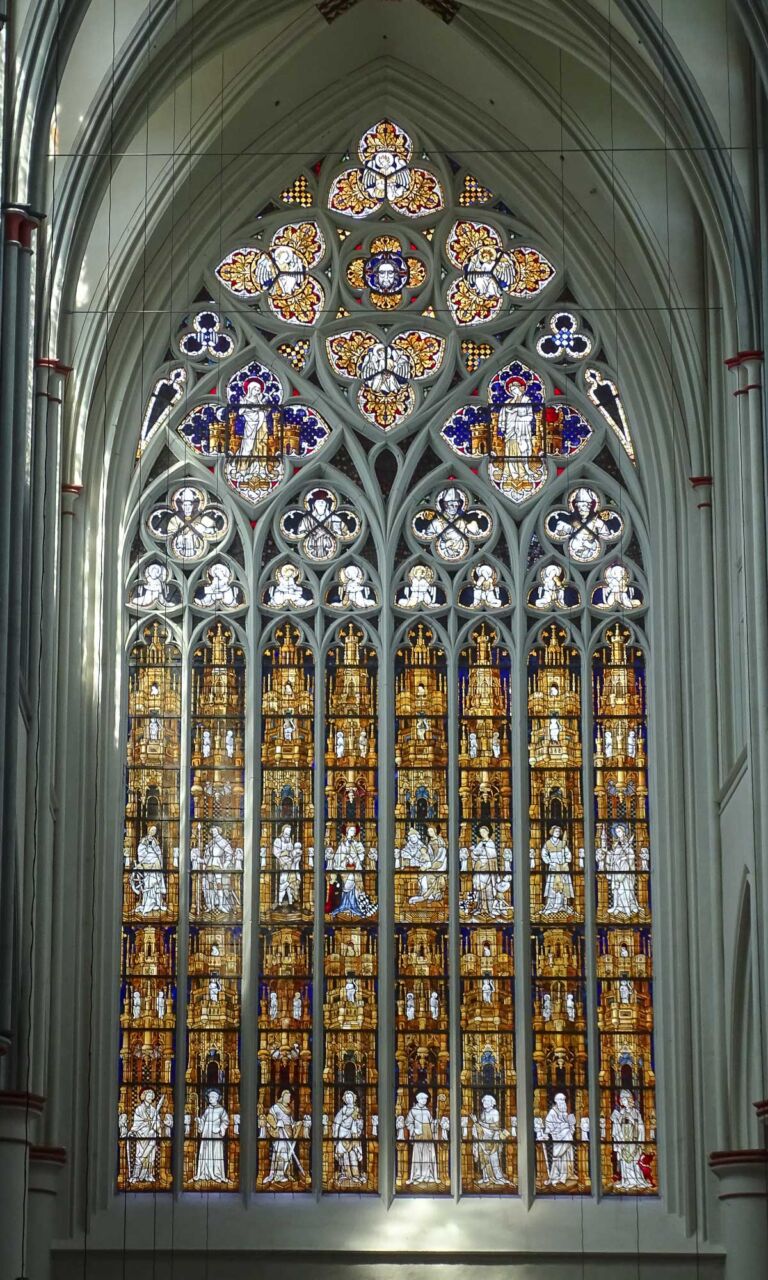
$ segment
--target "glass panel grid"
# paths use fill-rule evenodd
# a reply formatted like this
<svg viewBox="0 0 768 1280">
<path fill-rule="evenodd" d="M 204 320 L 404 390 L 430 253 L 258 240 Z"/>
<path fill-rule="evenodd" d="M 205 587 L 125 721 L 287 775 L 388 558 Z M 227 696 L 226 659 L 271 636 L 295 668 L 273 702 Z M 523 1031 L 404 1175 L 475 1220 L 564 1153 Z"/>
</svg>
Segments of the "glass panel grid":
<svg viewBox="0 0 768 1280">
<path fill-rule="evenodd" d="M 529 654 L 528 677 L 530 866 L 533 1062 L 533 1116 L 535 1151 L 535 1185 L 538 1195 L 586 1193 L 590 1190 L 587 1013 L 585 982 L 585 899 L 581 711 L 581 671 L 578 651 L 566 643 L 566 632 L 555 623 L 543 630 L 540 644 Z"/>
<path fill-rule="evenodd" d="M 396 770 L 394 904 L 396 925 L 395 1104 L 396 1148 L 395 1193 L 437 1195 L 450 1193 L 450 1069 L 448 987 L 448 813 L 447 790 L 448 745 L 446 656 L 429 629 L 420 624 L 409 633 L 408 642 L 397 650 L 395 667 L 396 691 L 395 763 Z"/>
<path fill-rule="evenodd" d="M 609 1194 L 656 1194 L 656 1123 L 653 1030 L 650 847 L 648 823 L 647 736 L 645 693 L 645 661 L 642 649 L 632 643 L 629 630 L 618 623 L 607 630 L 605 644 L 596 651 L 593 666 L 594 724 L 594 788 L 597 883 L 597 997 L 599 1034 L 600 1158 L 603 1191 Z"/>
<path fill-rule="evenodd" d="M 181 654 L 166 628 L 157 621 L 149 623 L 129 654 L 125 811 L 123 856 L 119 1097 L 117 1189 L 136 1191 L 168 1190 L 172 1184 L 172 1142 L 174 1107 L 177 925 L 178 921 L 181 703 Z"/>
<path fill-rule="evenodd" d="M 470 646 L 461 652 L 459 667 L 459 739 L 461 987 L 461 1189 L 472 1194 L 510 1194 L 517 1188 L 517 1103 L 514 1052 L 514 965 L 511 754 L 510 747 L 510 657 L 486 623 L 473 632 Z"/>
<path fill-rule="evenodd" d="M 314 661 L 297 628 L 285 622 L 263 653 L 261 733 L 262 782 L 259 893 L 259 1000 L 257 1189 L 279 1193 L 309 1190 L 311 1183 L 312 1090 L 311 1086 L 314 875 Z"/>
<path fill-rule="evenodd" d="M 377 658 L 358 627 L 350 623 L 340 631 L 340 642 L 330 650 L 327 662 L 326 708 L 324 999 L 323 1146 L 323 1187 L 325 1191 L 353 1192 L 378 1190 L 378 1081 L 377 1058 L 378 955 L 378 731 Z"/>
<path fill-rule="evenodd" d="M 245 787 L 244 752 L 245 660 L 242 648 L 234 642 L 232 630 L 219 621 L 208 632 L 205 641 L 193 653 L 190 783 L 190 922 L 187 1002 L 187 1052 L 184 1159 L 184 1187 L 195 1190 L 235 1190 L 239 1185 L 240 1061 L 244 844 L 243 814 Z"/>
</svg>

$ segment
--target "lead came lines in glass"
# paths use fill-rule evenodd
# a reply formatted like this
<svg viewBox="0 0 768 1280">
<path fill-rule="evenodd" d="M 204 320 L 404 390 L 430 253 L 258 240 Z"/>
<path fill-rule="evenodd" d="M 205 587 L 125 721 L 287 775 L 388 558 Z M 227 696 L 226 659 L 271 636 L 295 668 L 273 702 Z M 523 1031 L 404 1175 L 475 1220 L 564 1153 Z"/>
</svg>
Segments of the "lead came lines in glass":
<svg viewBox="0 0 768 1280">
<path fill-rule="evenodd" d="M 421 623 L 408 633 L 407 642 L 397 650 L 395 669 L 395 754 L 396 776 L 394 902 L 396 926 L 396 1009 L 395 1080 L 396 1193 L 436 1195 L 450 1192 L 450 1070 L 448 988 L 448 941 L 447 668 L 445 651 L 435 643 L 431 630 Z"/>
<path fill-rule="evenodd" d="M 184 1120 L 184 1187 L 196 1190 L 235 1190 L 239 1185 L 240 1073 L 245 764 L 244 722 L 245 712 L 245 657 L 230 628 L 217 621 L 193 654 L 191 747 L 190 920 L 188 975 L 186 1100 Z"/>
<path fill-rule="evenodd" d="M 261 733 L 262 781 L 259 890 L 259 1058 L 257 1189 L 286 1192 L 309 1190 L 311 1183 L 312 948 L 314 899 L 314 662 L 311 651 L 301 641 L 301 633 L 289 623 L 283 623 L 263 652 Z"/>
<path fill-rule="evenodd" d="M 168 628 L 155 620 L 146 625 L 129 654 L 128 717 L 123 874 L 119 1108 L 118 1190 L 166 1190 L 172 1186 L 171 1154 L 174 1113 L 174 1038 L 177 991 L 176 972 L 179 879 L 180 753 L 181 727 L 181 653 Z"/>
<path fill-rule="evenodd" d="M 375 1191 L 378 1187 L 377 1025 L 378 1021 L 378 721 L 377 660 L 359 628 L 351 623 L 341 628 L 327 660 L 325 826 L 324 1030 L 325 1040 L 323 1111 L 323 1188 L 335 1191 Z"/>
<path fill-rule="evenodd" d="M 514 1055 L 514 937 L 513 933 L 512 788 L 510 742 L 510 663 L 508 651 L 497 645 L 497 635 L 485 623 L 472 633 L 470 646 L 461 652 L 459 667 L 459 780 L 460 826 L 459 837 L 461 952 L 461 1161 L 462 1189 L 472 1193 L 501 1194 L 515 1191 L 517 1183 L 517 1109 Z"/>
</svg>

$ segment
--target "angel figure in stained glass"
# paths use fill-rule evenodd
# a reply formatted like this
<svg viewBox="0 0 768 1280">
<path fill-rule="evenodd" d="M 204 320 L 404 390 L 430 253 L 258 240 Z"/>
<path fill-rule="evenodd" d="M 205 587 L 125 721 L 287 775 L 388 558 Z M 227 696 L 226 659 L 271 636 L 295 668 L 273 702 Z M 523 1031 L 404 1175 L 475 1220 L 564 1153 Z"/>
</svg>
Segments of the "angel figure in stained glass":
<svg viewBox="0 0 768 1280">
<path fill-rule="evenodd" d="M 462 591 L 459 602 L 464 607 L 473 609 L 490 608 L 503 608 L 509 601 L 509 595 L 505 588 L 498 586 L 498 572 L 491 564 L 482 563 L 475 566 L 471 573 L 471 583 Z"/>
<path fill-rule="evenodd" d="M 302 582 L 303 574 L 297 566 L 289 562 L 277 567 L 272 574 L 274 581 L 265 590 L 262 601 L 266 607 L 279 610 L 295 608 L 300 609 L 310 607 L 314 602 L 314 596 L 310 588 Z"/>
<path fill-rule="evenodd" d="M 127 1138 L 129 1177 L 131 1183 L 153 1183 L 156 1179 L 155 1165 L 157 1154 L 158 1140 L 162 1132 L 161 1113 L 165 1101 L 162 1094 L 157 1102 L 155 1092 L 151 1089 L 145 1089 L 141 1092 L 139 1104 L 134 1110 L 130 1129 Z"/>
<path fill-rule="evenodd" d="M 230 566 L 223 562 L 217 562 L 207 568 L 204 582 L 200 584 L 195 594 L 195 603 L 204 608 L 235 608 L 243 603 L 243 592 L 237 584 L 234 572 Z"/>
<path fill-rule="evenodd" d="M 471 552 L 473 542 L 485 541 L 492 532 L 493 524 L 490 514 L 481 508 L 470 509 L 468 505 L 469 499 L 465 491 L 453 485 L 437 494 L 434 508 L 426 508 L 415 515 L 412 526 L 414 533 L 419 540 L 432 543 L 435 551 L 440 558 L 447 561 L 461 561 Z"/>
<path fill-rule="evenodd" d="M 152 561 L 145 566 L 143 576 L 135 586 L 129 598 L 129 604 L 142 608 L 168 607 L 179 602 L 179 593 L 173 582 L 171 571 L 168 566 L 156 561 Z"/>
<path fill-rule="evenodd" d="M 377 603 L 376 594 L 366 580 L 364 569 L 355 564 L 350 564 L 341 567 L 338 572 L 338 585 L 331 587 L 327 594 L 326 601 L 329 607 L 336 609 L 346 609 L 367 610 L 375 607 Z"/>
<path fill-rule="evenodd" d="M 448 234 L 446 252 L 450 263 L 463 274 L 448 289 L 448 305 L 455 322 L 460 325 L 474 325 L 493 318 L 499 313 L 504 296 L 526 299 L 536 296 L 555 276 L 555 268 L 539 251 L 527 246 L 515 246 L 506 250 L 501 234 L 491 225 L 462 220 L 455 223 Z"/>
<path fill-rule="evenodd" d="M 564 569 L 560 564 L 553 563 L 543 566 L 538 575 L 540 584 L 532 589 L 529 595 L 529 606 L 543 611 L 572 608 L 580 604 L 580 595 L 568 580 Z"/>
<path fill-rule="evenodd" d="M 472 1154 L 477 1166 L 480 1183 L 486 1185 L 507 1185 L 510 1181 L 501 1169 L 501 1143 L 510 1137 L 509 1131 L 502 1127 L 496 1100 L 492 1095 L 484 1095 L 481 1100 L 481 1111 L 479 1116 L 471 1115 L 473 1141 Z"/>
<path fill-rule="evenodd" d="M 320 316 L 325 300 L 325 290 L 318 280 L 308 273 L 322 261 L 326 249 L 324 237 L 317 223 L 309 222 L 283 225 L 275 232 L 267 249 L 249 247 L 234 249 L 216 268 L 216 276 L 236 297 L 253 300 L 261 293 L 266 293 L 269 307 L 282 320 L 291 324 L 313 325 Z"/>
<path fill-rule="evenodd" d="M 421 330 L 409 330 L 398 334 L 388 342 L 382 341 L 370 330 L 346 330 L 327 339 L 326 348 L 329 362 L 335 374 L 343 378 L 358 382 L 357 403 L 361 414 L 369 421 L 384 430 L 397 426 L 409 416 L 417 403 L 413 384 L 427 380 L 437 374 L 442 366 L 446 343 L 443 337 Z"/>
<path fill-rule="evenodd" d="M 345 1183 L 361 1184 L 368 1180 L 363 1168 L 363 1153 L 361 1139 L 363 1132 L 363 1121 L 356 1095 L 353 1090 L 346 1090 L 342 1096 L 342 1106 L 333 1118 L 332 1133 L 338 1181 Z"/>
<path fill-rule="evenodd" d="M 445 595 L 441 587 L 435 583 L 436 573 L 430 565 L 417 564 L 408 569 L 407 580 L 395 595 L 395 604 L 401 608 L 414 609 L 422 608 L 433 609 L 445 604 Z"/>
<path fill-rule="evenodd" d="M 328 204 L 332 212 L 346 214 L 354 218 L 362 218 L 377 210 L 385 200 L 399 213 L 407 217 L 417 217 L 438 211 L 443 208 L 443 193 L 438 180 L 426 170 L 410 166 L 414 143 L 401 127 L 385 118 L 364 133 L 358 145 L 358 155 L 362 166 L 345 170 L 334 179 L 329 193 Z"/>
<path fill-rule="evenodd" d="M 157 827 L 152 825 L 138 844 L 135 868 L 131 875 L 131 887 L 140 900 L 136 907 L 136 913 L 145 916 L 152 915 L 166 911 L 166 882 L 163 870 L 163 860 L 161 847 L 157 838 Z"/>
<path fill-rule="evenodd" d="M 596 855 L 598 871 L 605 874 L 609 880 L 610 898 L 607 915 L 622 919 L 629 919 L 642 913 L 637 895 L 636 858 L 633 835 L 629 827 L 621 823 L 615 823 L 611 829 L 611 842 L 609 846 L 604 825 L 601 831 L 601 842 Z"/>
<path fill-rule="evenodd" d="M 544 888 L 544 899 L 543 916 L 572 915 L 574 894 L 573 880 L 571 875 L 572 855 L 560 826 L 553 825 L 541 851 L 541 860 L 547 871 Z"/>
<path fill-rule="evenodd" d="M 207 1105 L 202 1115 L 197 1118 L 197 1125 L 199 1138 L 198 1151 L 194 1177 L 194 1181 L 212 1181 L 218 1183 L 228 1183 L 225 1166 L 225 1137 L 229 1127 L 229 1116 L 222 1104 L 222 1095 L 218 1089 L 209 1089 L 206 1093 Z"/>
<path fill-rule="evenodd" d="M 618 513 L 608 508 L 599 509 L 599 499 L 597 493 L 588 487 L 582 486 L 568 494 L 568 508 L 551 512 L 546 518 L 545 525 L 548 536 L 554 541 L 566 544 L 569 555 L 577 562 L 588 563 L 598 558 L 607 543 L 615 542 L 620 536 L 624 527 L 623 519 Z"/>
<path fill-rule="evenodd" d="M 645 1190 L 654 1185 L 646 1176 L 643 1166 L 644 1160 L 645 1123 L 630 1090 L 624 1089 L 620 1091 L 618 1104 L 611 1113 L 611 1134 L 613 1142 L 613 1148 L 620 1174 L 618 1189 L 633 1191 L 638 1189 Z"/>
<path fill-rule="evenodd" d="M 407 1184 L 435 1184 L 439 1182 L 436 1145 L 437 1125 L 428 1106 L 429 1094 L 423 1090 L 415 1095 L 415 1100 L 405 1119 L 405 1127 L 408 1132 L 411 1145 L 410 1168 Z"/>
<path fill-rule="evenodd" d="M 603 572 L 602 579 L 593 592 L 592 597 L 593 606 L 602 610 L 633 610 L 643 606 L 643 597 L 641 591 L 632 583 L 630 571 L 623 563 L 615 562 L 606 566 Z"/>
</svg>

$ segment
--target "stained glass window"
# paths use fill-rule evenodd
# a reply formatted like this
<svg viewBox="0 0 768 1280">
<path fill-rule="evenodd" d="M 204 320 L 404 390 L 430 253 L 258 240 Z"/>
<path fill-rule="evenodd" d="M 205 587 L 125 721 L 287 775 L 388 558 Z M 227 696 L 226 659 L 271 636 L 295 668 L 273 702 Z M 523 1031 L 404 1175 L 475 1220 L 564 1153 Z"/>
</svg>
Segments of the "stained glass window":
<svg viewBox="0 0 768 1280">
<path fill-rule="evenodd" d="M 542 1193 L 584 1192 L 590 1188 L 587 1011 L 585 987 L 585 897 L 584 812 L 582 787 L 581 666 L 578 650 L 567 643 L 567 633 L 554 622 L 542 632 L 539 644 L 530 652 L 528 672 L 531 955 L 532 959 L 533 1115 L 537 1190 Z"/>
<path fill-rule="evenodd" d="M 378 663 L 375 651 L 367 645 L 362 631 L 351 622 L 341 628 L 328 657 L 326 692 L 324 1003 L 323 1189 L 343 1191 L 375 1191 L 378 1187 L 378 1107 L 377 1084 L 378 962 Z"/>
<path fill-rule="evenodd" d="M 467 1192 L 513 1192 L 517 1185 L 517 1109 L 514 1040 L 515 1035 L 512 816 L 512 764 L 510 746 L 510 658 L 508 649 L 498 644 L 498 634 L 483 623 L 471 636 L 471 644 L 461 652 L 459 675 L 459 794 L 460 816 L 459 847 L 461 940 L 461 1118 L 462 1186 Z"/>
<path fill-rule="evenodd" d="M 450 1082 L 449 1009 L 448 742 L 446 653 L 430 629 L 419 623 L 395 655 L 395 763 L 396 777 L 393 875 L 396 930 L 396 1025 L 395 1058 L 396 1192 L 438 1194 L 450 1191 Z"/>
<path fill-rule="evenodd" d="M 594 736 L 593 746 L 595 843 L 597 902 L 597 959 L 600 1092 L 599 1117 L 602 1184 L 607 1193 L 646 1193 L 656 1191 L 656 1123 L 653 1043 L 652 958 L 650 880 L 650 840 L 648 822 L 648 756 L 644 651 L 633 642 L 632 632 L 618 622 L 606 628 L 593 660 Z"/>
<path fill-rule="evenodd" d="M 314 888 L 314 659 L 297 628 L 286 622 L 263 650 L 260 741 L 262 773 L 259 854 L 259 919 L 260 923 L 258 1045 L 258 1143 L 257 1186 L 277 1192 L 309 1189 L 311 1182 L 310 1144 L 312 1120 L 311 1066 L 313 1046 L 312 1021 Z"/>
<path fill-rule="evenodd" d="M 175 1045 L 179 895 L 181 690 L 181 650 L 168 625 L 154 619 L 145 625 L 129 650 L 127 751 L 126 758 L 122 913 L 118 1186 L 125 1190 L 166 1189 L 172 1185 L 171 1152 L 174 1119 Z"/>
<path fill-rule="evenodd" d="M 342 1196 L 649 1196 L 659 1189 L 654 1065 L 646 614 L 649 607 L 641 423 L 615 370 L 619 355 L 602 317 L 572 295 L 563 264 L 472 161 L 471 171 L 393 119 L 372 120 L 259 199 L 245 239 L 227 240 L 203 271 L 150 378 L 136 435 L 137 475 L 124 548 L 127 676 L 116 1178 L 120 1190 Z"/>
<path fill-rule="evenodd" d="M 187 1017 L 187 1104 L 184 1117 L 185 1141 L 184 1184 L 192 1190 L 215 1190 L 239 1184 L 240 1077 L 245 771 L 245 659 L 232 629 L 218 620 L 193 652 L 191 706 L 190 914 Z"/>
</svg>

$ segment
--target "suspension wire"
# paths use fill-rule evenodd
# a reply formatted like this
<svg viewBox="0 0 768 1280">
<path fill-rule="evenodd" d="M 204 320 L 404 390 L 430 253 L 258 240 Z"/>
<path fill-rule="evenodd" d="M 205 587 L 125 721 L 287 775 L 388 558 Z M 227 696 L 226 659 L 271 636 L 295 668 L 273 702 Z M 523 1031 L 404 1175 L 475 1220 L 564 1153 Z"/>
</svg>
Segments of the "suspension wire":
<svg viewBox="0 0 768 1280">
<path fill-rule="evenodd" d="M 175 241 L 176 223 L 175 208 L 177 172 L 176 167 L 177 145 L 176 133 L 177 125 L 177 95 L 174 91 L 172 113 L 171 189 L 170 250 L 170 271 L 171 287 L 168 297 L 168 327 L 169 349 L 172 349 L 173 329 L 173 292 L 175 285 Z M 175 1184 L 171 1195 L 170 1214 L 170 1280 L 175 1280 L 175 1217 L 177 1190 Z M 181 849 L 180 830 L 176 872 L 177 876 L 176 909 L 177 921 L 180 915 L 182 868 L 186 869 L 186 853 Z M 176 1005 L 174 1013 L 174 1052 L 178 1043 L 178 948 L 177 944 Z M 175 1135 L 177 1131 L 174 1100 L 174 1120 L 172 1132 L 171 1167 L 173 1171 L 175 1151 L 178 1145 Z M 164 546 L 165 567 L 169 583 L 171 572 L 169 543 L 166 539 Z M 174 45 L 178 44 L 178 0 L 174 0 Z M 180 800 L 182 793 L 181 762 L 180 758 L 177 779 L 177 795 Z M 167 594 L 168 608 L 172 606 L 172 588 Z M 183 684 L 180 671 L 179 690 L 180 697 Z M 183 721 L 180 715 L 179 728 L 179 739 Z M 186 604 L 182 595 L 181 600 L 183 610 Z M 182 1112 L 182 1130 L 184 1127 L 184 1112 Z M 179 1075 L 175 1069 L 174 1080 Z M 184 708 L 180 701 L 180 712 Z M 171 429 L 168 423 L 166 433 Z"/>
<path fill-rule="evenodd" d="M 94 727 L 94 757 L 97 763 L 94 774 L 92 814 L 93 826 L 90 912 L 86 1119 L 83 1218 L 83 1280 L 87 1280 L 89 1219 L 91 1208 L 90 1179 L 90 1146 L 92 1121 L 94 1037 L 93 1021 L 95 978 L 96 914 L 98 827 L 101 770 L 99 766 L 100 754 L 103 686 L 103 654 L 94 653 L 94 663 L 99 665 L 96 689 Z M 110 345 L 109 324 L 111 289 L 112 220 L 114 161 L 116 45 L 117 41 L 117 0 L 113 0 L 111 40 L 110 110 L 109 125 L 109 177 L 107 201 L 107 248 L 105 276 L 104 374 L 103 378 L 102 465 L 98 480 L 98 493 L 96 513 L 97 527 L 100 533 L 101 551 L 97 564 L 97 599 L 104 600 L 105 549 L 103 531 L 106 526 L 106 510 L 102 510 L 102 497 L 106 492 L 104 481 L 107 457 L 107 419 L 109 408 L 109 363 Z M 103 629 L 99 627 L 98 639 L 103 651 Z"/>
<path fill-rule="evenodd" d="M 561 260 L 563 279 L 568 286 L 567 270 L 566 227 L 565 138 L 564 115 L 565 109 L 563 83 L 563 50 L 561 45 L 558 50 L 558 115 L 560 151 L 560 196 L 561 234 Z M 580 1244 L 582 1280 L 586 1280 L 585 1217 L 585 1197 L 582 1193 L 579 1198 Z M 580 680 L 583 684 L 585 673 L 580 664 Z M 586 895 L 584 901 L 584 917 L 586 925 Z M 587 1103 L 589 1115 L 589 1093 L 587 1089 Z M 569 627 L 566 633 L 572 638 Z M 589 1148 L 586 1156 L 589 1161 Z"/>
<path fill-rule="evenodd" d="M 622 347 L 619 316 L 619 278 L 616 175 L 616 108 L 614 74 L 614 33 L 613 0 L 608 0 L 608 51 L 609 97 L 610 163 L 611 230 L 612 252 L 613 320 L 613 362 L 617 389 L 621 396 L 621 357 Z M 637 1280 L 641 1278 L 640 1216 L 639 1195 L 634 1195 L 636 1266 Z M 620 483 L 616 491 L 616 505 L 625 528 L 627 521 L 627 505 L 624 485 Z M 602 1181 L 602 1144 L 601 1140 L 599 1165 Z M 598 1050 L 598 1056 L 603 1048 L 601 1043 Z M 645 1099 L 640 1103 L 644 1105 Z"/>
<path fill-rule="evenodd" d="M 727 90 L 727 107 L 729 142 L 728 148 L 731 201 L 731 274 L 734 284 L 736 279 L 736 233 L 735 229 L 736 185 L 734 163 L 734 151 L 743 149 L 734 147 L 733 140 L 733 106 L 731 76 L 731 24 L 727 1 L 724 0 L 724 16 L 726 44 Z M 765 1081 L 766 1075 L 765 1052 L 765 1013 L 762 1001 L 758 1001 L 758 1009 L 761 1081 Z M 746 397 L 738 396 L 737 416 L 740 439 L 743 435 L 743 423 L 746 407 Z M 758 967 L 760 972 L 761 934 L 759 928 L 755 934 L 755 945 Z M 740 487 L 743 494 L 744 460 L 742 446 L 739 450 L 740 466 Z M 742 564 L 746 563 L 745 529 L 742 521 L 742 538 L 741 542 Z M 764 1178 L 766 1191 L 768 1194 L 768 1160 L 764 1165 Z M 759 141 L 756 137 L 754 147 L 747 148 L 750 152 L 758 150 Z M 738 327 L 738 306 L 735 298 L 736 321 Z M 761 1133 L 762 1147 L 766 1146 L 765 1138 Z M 768 1199 L 766 1205 L 766 1215 L 768 1218 Z M 765 457 L 763 457 L 763 466 L 765 469 Z M 759 77 L 755 83 L 760 84 Z"/>
</svg>

